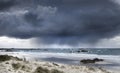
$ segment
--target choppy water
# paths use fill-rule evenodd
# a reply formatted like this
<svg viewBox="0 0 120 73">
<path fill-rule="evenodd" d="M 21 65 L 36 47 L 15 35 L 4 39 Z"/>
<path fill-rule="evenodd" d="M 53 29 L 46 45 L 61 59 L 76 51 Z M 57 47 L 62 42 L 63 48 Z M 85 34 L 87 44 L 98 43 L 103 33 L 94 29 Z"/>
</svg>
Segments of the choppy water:
<svg viewBox="0 0 120 73">
<path fill-rule="evenodd" d="M 44 53 L 42 52 L 47 53 L 77 53 L 81 54 L 82 53 L 91 54 L 104 55 L 120 55 L 120 48 L 67 48 L 69 49 L 65 48 L 66 49 L 62 48 L 55 48 L 57 49 L 53 48 L 49 48 L 45 49 L 46 48 L 42 49 L 43 48 L 37 49 L 16 49 L 18 48 L 14 49 L 6 49 L 6 50 L 1 48 L 0 50 L 5 50 L 7 52 L 31 52 L 35 53 L 33 52 L 39 53 L 37 52 L 42 53 L 40 52 Z M 89 52 L 77 52 L 81 50 L 85 50 Z"/>
</svg>

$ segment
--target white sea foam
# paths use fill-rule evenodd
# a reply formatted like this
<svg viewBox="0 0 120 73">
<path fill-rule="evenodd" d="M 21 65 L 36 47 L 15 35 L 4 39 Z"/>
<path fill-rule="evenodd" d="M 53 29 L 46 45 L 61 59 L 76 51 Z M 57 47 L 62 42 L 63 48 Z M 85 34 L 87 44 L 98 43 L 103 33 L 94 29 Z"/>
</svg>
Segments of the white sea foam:
<svg viewBox="0 0 120 73">
<path fill-rule="evenodd" d="M 31 59 L 36 58 L 40 58 L 38 59 L 43 58 L 52 58 L 50 57 L 58 58 L 62 58 L 74 60 L 88 59 L 99 58 L 103 59 L 108 62 L 115 63 L 119 63 L 120 65 L 120 55 L 104 55 L 90 54 L 86 54 L 72 53 L 51 53 L 37 52 L 1 52 L 0 54 L 9 54 L 10 55 L 19 57 L 24 58 L 24 57 L 28 59 L 33 58 Z"/>
</svg>

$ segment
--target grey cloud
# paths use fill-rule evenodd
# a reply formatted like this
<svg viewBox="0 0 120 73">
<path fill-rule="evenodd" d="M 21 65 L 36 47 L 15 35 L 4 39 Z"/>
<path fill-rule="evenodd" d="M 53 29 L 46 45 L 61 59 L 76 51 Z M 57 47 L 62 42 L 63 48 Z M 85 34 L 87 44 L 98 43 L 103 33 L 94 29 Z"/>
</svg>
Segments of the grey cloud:
<svg viewBox="0 0 120 73">
<path fill-rule="evenodd" d="M 83 43 L 93 43 L 97 42 L 102 39 L 107 38 L 111 38 L 115 36 L 119 35 L 120 31 L 120 12 L 119 5 L 116 4 L 110 0 L 29 0 L 31 1 L 25 0 L 17 0 L 15 1 L 19 4 L 14 7 L 17 8 L 12 10 L 14 10 L 19 9 L 25 11 L 23 10 L 27 10 L 28 11 L 21 15 L 11 15 L 1 14 L 0 19 L 0 34 L 1 36 L 5 35 L 6 36 L 24 39 L 35 38 L 37 38 L 36 42 L 41 42 L 47 44 L 52 44 L 54 43 L 61 44 L 76 45 L 82 42 Z"/>
<path fill-rule="evenodd" d="M 8 10 L 10 7 L 15 5 L 15 0 L 0 0 L 0 11 L 3 10 Z"/>
</svg>

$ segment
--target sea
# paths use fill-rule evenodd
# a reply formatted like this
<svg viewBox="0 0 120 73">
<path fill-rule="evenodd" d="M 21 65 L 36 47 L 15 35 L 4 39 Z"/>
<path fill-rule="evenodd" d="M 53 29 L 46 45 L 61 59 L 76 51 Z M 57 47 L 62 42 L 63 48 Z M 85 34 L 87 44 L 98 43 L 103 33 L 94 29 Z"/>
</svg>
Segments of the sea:
<svg viewBox="0 0 120 73">
<path fill-rule="evenodd" d="M 84 59 L 92 59 L 97 58 L 105 60 L 103 62 L 99 62 L 94 64 L 87 64 L 88 65 L 102 67 L 108 68 L 109 69 L 120 70 L 120 48 L 1 48 L 0 50 L 0 54 L 6 54 L 10 55 L 15 56 L 26 59 L 27 60 L 45 61 L 47 61 L 57 63 L 67 64 L 72 65 L 86 65 L 84 64 L 82 64 L 80 61 Z"/>
</svg>

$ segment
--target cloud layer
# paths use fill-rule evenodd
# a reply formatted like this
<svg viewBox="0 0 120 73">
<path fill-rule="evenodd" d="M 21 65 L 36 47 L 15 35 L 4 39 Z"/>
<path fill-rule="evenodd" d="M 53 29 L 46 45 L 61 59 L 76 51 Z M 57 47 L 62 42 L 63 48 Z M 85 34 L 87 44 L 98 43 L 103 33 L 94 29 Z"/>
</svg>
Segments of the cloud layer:
<svg viewBox="0 0 120 73">
<path fill-rule="evenodd" d="M 1 0 L 0 3 L 0 36 L 5 36 L 23 39 L 36 38 L 37 38 L 36 42 L 40 43 L 49 44 L 55 44 L 53 43 L 61 44 L 76 45 L 80 43 L 95 43 L 102 39 L 107 38 L 111 38 L 116 36 L 119 35 L 120 31 L 120 8 L 119 4 L 116 3 L 111 0 Z"/>
</svg>

